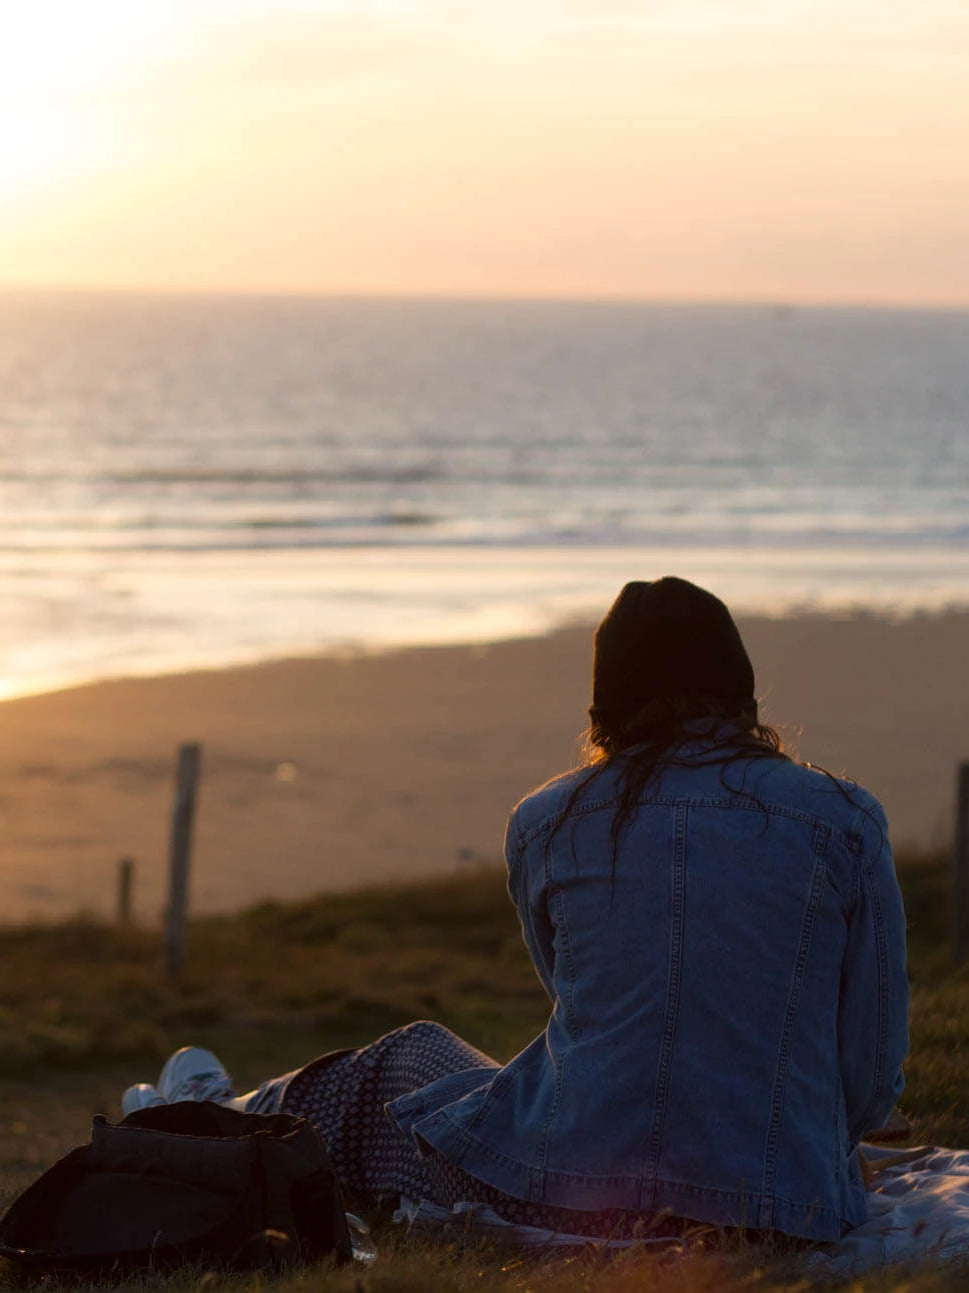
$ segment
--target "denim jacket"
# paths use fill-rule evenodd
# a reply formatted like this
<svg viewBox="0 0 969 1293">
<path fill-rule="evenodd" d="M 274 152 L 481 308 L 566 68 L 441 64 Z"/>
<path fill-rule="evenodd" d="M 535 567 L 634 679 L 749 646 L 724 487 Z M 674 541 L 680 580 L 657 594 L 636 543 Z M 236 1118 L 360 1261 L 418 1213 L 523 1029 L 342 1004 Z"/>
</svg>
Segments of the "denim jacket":
<svg viewBox="0 0 969 1293">
<path fill-rule="evenodd" d="M 399 1125 L 477 1178 L 517 1198 L 578 1209 L 624 1208 L 830 1240 L 867 1218 L 866 1198 L 856 1151 L 862 1132 L 881 1125 L 902 1088 L 908 1029 L 904 916 L 882 808 L 867 791 L 779 757 L 726 762 L 699 737 L 685 749 L 686 766 L 669 766 L 648 789 L 613 855 L 611 833 L 623 760 L 608 766 L 580 791 L 564 821 L 555 829 L 583 772 L 568 773 L 525 798 L 511 816 L 506 838 L 509 885 L 531 957 L 553 1005 L 546 1031 L 503 1068 L 452 1074 L 389 1106 Z"/>
</svg>

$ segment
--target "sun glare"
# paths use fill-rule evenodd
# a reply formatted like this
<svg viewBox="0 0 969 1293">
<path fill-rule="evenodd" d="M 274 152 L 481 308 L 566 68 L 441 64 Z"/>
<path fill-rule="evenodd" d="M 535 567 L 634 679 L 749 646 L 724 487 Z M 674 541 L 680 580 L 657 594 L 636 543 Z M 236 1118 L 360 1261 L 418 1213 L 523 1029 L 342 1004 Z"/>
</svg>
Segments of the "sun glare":
<svg viewBox="0 0 969 1293">
<path fill-rule="evenodd" d="M 50 180 L 63 171 L 89 163 L 92 146 L 96 152 L 104 147 L 104 101 L 122 91 L 136 88 L 152 39 L 162 35 L 174 12 L 170 0 L 91 0 L 83 5 L 71 0 L 36 0 L 31 5 L 5 9 L 0 36 L 0 185 Z"/>
<path fill-rule="evenodd" d="M 45 99 L 53 95 L 100 88 L 103 77 L 111 78 L 129 56 L 140 52 L 144 42 L 163 31 L 174 18 L 174 5 L 167 0 L 93 0 L 81 5 L 72 0 L 37 0 L 29 6 L 9 7 L 4 12 L 0 50 L 0 93 L 5 98 Z"/>
<path fill-rule="evenodd" d="M 62 114 L 32 107 L 15 116 L 8 113 L 0 116 L 0 185 L 43 178 L 69 162 L 73 149 L 73 131 L 69 120 Z"/>
</svg>

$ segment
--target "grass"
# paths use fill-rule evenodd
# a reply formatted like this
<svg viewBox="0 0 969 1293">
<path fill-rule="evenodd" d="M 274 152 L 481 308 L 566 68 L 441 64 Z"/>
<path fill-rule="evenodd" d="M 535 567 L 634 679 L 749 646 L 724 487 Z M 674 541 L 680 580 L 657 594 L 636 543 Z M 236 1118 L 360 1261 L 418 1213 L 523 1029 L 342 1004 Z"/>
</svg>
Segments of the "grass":
<svg viewBox="0 0 969 1293">
<path fill-rule="evenodd" d="M 262 905 L 240 915 L 193 922 L 187 962 L 179 984 L 162 982 L 157 932 L 114 929 L 82 918 L 60 926 L 0 930 L 0 1208 L 58 1157 L 87 1138 L 92 1113 L 118 1117 L 118 1094 L 129 1082 L 153 1079 L 161 1061 L 177 1046 L 200 1042 L 221 1053 L 242 1090 L 331 1048 L 364 1043 L 394 1026 L 418 1018 L 438 1019 L 496 1058 L 507 1059 L 544 1027 L 547 1002 L 529 964 L 499 869 L 483 869 L 457 879 L 321 897 L 299 903 Z M 440 1245 L 409 1239 L 378 1223 L 379 1261 L 370 1270 L 320 1268 L 281 1279 L 280 1293 L 319 1287 L 339 1293 L 397 1293 L 475 1289 L 483 1293 L 624 1293 L 628 1290 L 737 1290 L 806 1287 L 782 1242 L 769 1250 L 714 1236 L 689 1256 L 584 1253 L 524 1260 L 481 1244 Z M 898 862 L 908 910 L 912 989 L 912 1047 L 903 1109 L 915 1125 L 916 1141 L 969 1147 L 969 968 L 952 970 L 947 957 L 947 868 L 941 857 L 909 857 Z M 927 1271 L 870 1277 L 851 1286 L 859 1290 L 897 1289 L 925 1293 L 963 1287 L 960 1271 Z M 144 1280 L 137 1287 L 169 1293 L 214 1281 L 188 1276 Z M 259 1288 L 256 1277 L 215 1281 L 228 1291 Z M 12 1286 L 13 1274 L 0 1272 L 0 1289 Z"/>
</svg>

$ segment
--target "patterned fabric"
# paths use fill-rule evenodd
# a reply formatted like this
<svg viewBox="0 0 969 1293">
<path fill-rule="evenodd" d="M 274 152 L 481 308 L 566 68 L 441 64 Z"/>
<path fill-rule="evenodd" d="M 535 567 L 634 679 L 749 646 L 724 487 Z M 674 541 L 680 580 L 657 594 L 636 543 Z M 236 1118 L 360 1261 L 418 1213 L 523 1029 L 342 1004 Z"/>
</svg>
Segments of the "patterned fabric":
<svg viewBox="0 0 969 1293">
<path fill-rule="evenodd" d="M 289 1082 L 282 1100 L 282 1111 L 310 1118 L 323 1134 L 342 1186 L 380 1201 L 403 1195 L 449 1208 L 459 1202 L 483 1202 L 511 1223 L 597 1238 L 626 1238 L 647 1236 L 659 1227 L 664 1235 L 676 1231 L 676 1219 L 656 1217 L 617 1209 L 583 1212 L 515 1199 L 465 1173 L 434 1151 L 423 1157 L 412 1140 L 404 1135 L 384 1110 L 387 1102 L 447 1075 L 469 1069 L 499 1066 L 442 1025 L 424 1021 L 395 1030 L 364 1049 L 325 1055 L 298 1071 Z"/>
</svg>

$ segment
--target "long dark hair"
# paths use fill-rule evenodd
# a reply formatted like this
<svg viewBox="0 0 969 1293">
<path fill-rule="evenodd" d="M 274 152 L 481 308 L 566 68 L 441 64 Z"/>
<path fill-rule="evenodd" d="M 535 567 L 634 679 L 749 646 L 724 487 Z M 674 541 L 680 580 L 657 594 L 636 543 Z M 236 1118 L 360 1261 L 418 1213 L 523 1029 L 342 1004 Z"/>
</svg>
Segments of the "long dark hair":
<svg viewBox="0 0 969 1293">
<path fill-rule="evenodd" d="M 583 749 L 586 774 L 578 779 L 548 838 L 549 844 L 570 815 L 582 793 L 607 768 L 622 760 L 623 766 L 618 785 L 618 800 L 611 826 L 613 872 L 619 841 L 648 790 L 666 767 L 720 765 L 721 783 L 733 793 L 743 793 L 743 777 L 738 785 L 727 778 L 727 767 L 738 762 L 770 758 L 787 760 L 778 731 L 759 720 L 756 700 L 749 699 L 739 703 L 718 697 L 670 696 L 651 699 L 633 714 L 616 722 L 607 720 L 593 705 Z M 699 752 L 685 748 L 698 741 L 702 744 Z"/>
</svg>

